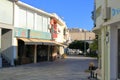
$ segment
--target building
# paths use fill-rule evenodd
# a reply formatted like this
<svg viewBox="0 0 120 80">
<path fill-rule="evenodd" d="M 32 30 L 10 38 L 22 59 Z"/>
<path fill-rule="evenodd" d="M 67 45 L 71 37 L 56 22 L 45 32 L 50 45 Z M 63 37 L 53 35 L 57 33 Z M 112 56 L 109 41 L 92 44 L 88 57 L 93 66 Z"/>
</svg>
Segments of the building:
<svg viewBox="0 0 120 80">
<path fill-rule="evenodd" d="M 1 33 L 2 37 L 1 35 L 1 55 L 12 65 L 18 65 L 30 63 L 36 63 L 42 61 L 48 61 L 55 60 L 58 54 L 58 52 L 61 56 L 63 53 L 63 48 L 64 48 L 63 44 L 66 40 L 65 39 L 65 35 L 63 34 L 64 28 L 68 28 L 67 27 L 64 21 L 54 15 L 55 14 L 48 13 L 44 11 L 31 6 L 20 1 L 11 2 L 11 1 L 6 0 L 2 0 L 1 4 L 4 5 L 2 10 L 8 15 L 5 15 L 9 17 L 7 18 L 3 18 L 3 13 L 0 13 L 1 19 L 0 19 L 1 21 L 0 26 L 4 26 L 7 24 L 8 28 L 6 29 L 3 27 L 3 29 Z M 54 18 L 53 25 L 51 22 Z M 58 35 L 58 28 L 60 33 Z M 10 4 L 9 6 L 5 4 Z M 10 13 L 9 10 L 8 10 L 10 7 Z M 7 14 L 8 12 L 10 14 Z M 4 24 L 2 23 L 6 23 Z M 10 31 L 9 29 L 10 27 Z M 59 38 L 60 37 L 62 38 Z"/>
<path fill-rule="evenodd" d="M 49 28 L 48 30 L 48 26 L 50 26 L 50 17 L 52 17 L 52 15 L 46 12 L 33 7 L 22 2 L 19 1 L 15 3 L 14 8 L 14 39 L 13 38 L 14 42 L 14 46 L 17 46 L 14 49 L 14 58 L 16 62 L 16 64 L 19 64 L 34 63 L 32 62 L 36 63 L 42 61 L 47 61 L 47 60 L 49 61 L 52 57 L 52 49 L 50 49 L 54 47 L 54 43 L 51 40 L 51 34 Z"/>
<path fill-rule="evenodd" d="M 13 37 L 14 23 L 14 16 L 13 15 L 14 11 L 13 7 L 14 5 L 12 1 L 12 0 L 7 1 L 9 0 L 0 0 L 0 54 L 4 54 L 7 55 L 2 57 L 4 57 L 8 60 L 11 65 L 15 64 L 14 63 L 13 56 L 12 52 L 13 54 L 13 43 L 12 39 L 14 36 Z"/>
<path fill-rule="evenodd" d="M 101 71 L 101 80 L 119 80 L 120 78 L 120 48 L 119 50 L 120 46 L 120 4 L 119 6 L 120 1 L 118 0 L 94 0 L 95 7 L 94 10 L 93 14 L 94 18 L 94 21 L 95 25 L 93 29 L 94 31 L 98 36 L 99 45 L 99 49 L 98 52 L 100 57 L 98 58 L 100 58 L 99 63 L 99 67 Z"/>
<path fill-rule="evenodd" d="M 89 41 L 95 39 L 95 33 L 91 31 L 83 30 L 85 29 L 75 28 L 70 28 L 69 30 L 68 28 L 70 36 L 71 40 L 71 41 L 78 40 L 88 40 Z"/>
<path fill-rule="evenodd" d="M 69 32 L 68 32 L 66 23 L 60 18 L 57 14 L 53 13 L 53 17 L 51 17 L 51 23 L 52 27 L 51 25 L 52 35 L 52 40 L 56 42 L 64 44 L 64 46 L 59 46 L 58 51 L 59 49 L 59 54 L 62 55 L 64 54 L 64 49 L 66 46 L 68 40 L 69 42 Z"/>
</svg>

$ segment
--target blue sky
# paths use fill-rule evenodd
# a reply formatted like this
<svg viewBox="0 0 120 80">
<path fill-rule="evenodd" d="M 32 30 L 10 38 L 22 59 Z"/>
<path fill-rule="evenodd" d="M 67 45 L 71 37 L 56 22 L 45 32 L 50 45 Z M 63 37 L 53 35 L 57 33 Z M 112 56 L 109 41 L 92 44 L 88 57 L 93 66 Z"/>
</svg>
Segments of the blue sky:
<svg viewBox="0 0 120 80">
<path fill-rule="evenodd" d="M 70 28 L 80 28 L 88 30 L 92 30 L 93 26 L 93 22 L 91 18 L 91 13 L 93 10 L 93 6 L 94 0 L 19 0 L 26 3 L 30 5 L 43 10 L 47 12 L 54 13 L 55 13 L 59 16 L 63 18 L 63 19 L 66 23 L 69 29 Z"/>
</svg>

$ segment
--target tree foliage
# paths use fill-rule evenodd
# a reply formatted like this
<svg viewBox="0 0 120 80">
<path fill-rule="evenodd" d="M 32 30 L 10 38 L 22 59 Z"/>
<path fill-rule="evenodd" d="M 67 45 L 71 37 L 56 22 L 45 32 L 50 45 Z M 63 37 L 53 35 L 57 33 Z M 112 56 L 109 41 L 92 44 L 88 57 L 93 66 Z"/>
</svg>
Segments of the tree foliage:
<svg viewBox="0 0 120 80">
<path fill-rule="evenodd" d="M 76 40 L 74 41 L 71 43 L 70 43 L 68 47 L 71 49 L 78 49 L 84 52 L 85 48 L 84 50 L 86 44 L 86 51 L 89 47 L 89 46 L 88 42 Z"/>
<path fill-rule="evenodd" d="M 98 40 L 96 36 L 96 39 L 93 40 L 93 43 L 90 44 L 90 48 L 93 52 L 94 51 L 98 50 Z"/>
</svg>

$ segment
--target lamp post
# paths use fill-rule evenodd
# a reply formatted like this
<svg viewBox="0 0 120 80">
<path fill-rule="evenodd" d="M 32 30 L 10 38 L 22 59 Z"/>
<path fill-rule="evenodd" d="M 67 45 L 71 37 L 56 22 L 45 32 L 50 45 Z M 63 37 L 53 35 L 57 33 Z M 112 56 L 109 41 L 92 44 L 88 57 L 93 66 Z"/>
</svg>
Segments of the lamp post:
<svg viewBox="0 0 120 80">
<path fill-rule="evenodd" d="M 84 31 L 84 55 L 86 55 L 86 31 Z"/>
</svg>

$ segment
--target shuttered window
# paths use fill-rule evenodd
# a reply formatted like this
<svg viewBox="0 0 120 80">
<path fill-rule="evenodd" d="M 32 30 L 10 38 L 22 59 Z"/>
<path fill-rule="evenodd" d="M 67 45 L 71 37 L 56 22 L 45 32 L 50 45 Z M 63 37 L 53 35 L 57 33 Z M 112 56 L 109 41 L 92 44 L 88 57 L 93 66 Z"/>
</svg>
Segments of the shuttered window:
<svg viewBox="0 0 120 80">
<path fill-rule="evenodd" d="M 26 23 L 27 20 L 26 9 L 22 8 L 20 8 L 19 13 L 19 26 L 22 28 L 26 28 L 27 24 Z"/>
<path fill-rule="evenodd" d="M 34 13 L 32 11 L 28 11 L 27 9 L 27 28 L 30 29 L 34 29 Z"/>
<path fill-rule="evenodd" d="M 37 15 L 37 28 L 36 29 L 40 31 L 42 31 L 42 24 L 43 26 L 42 21 L 42 16 L 41 15 Z"/>
</svg>

